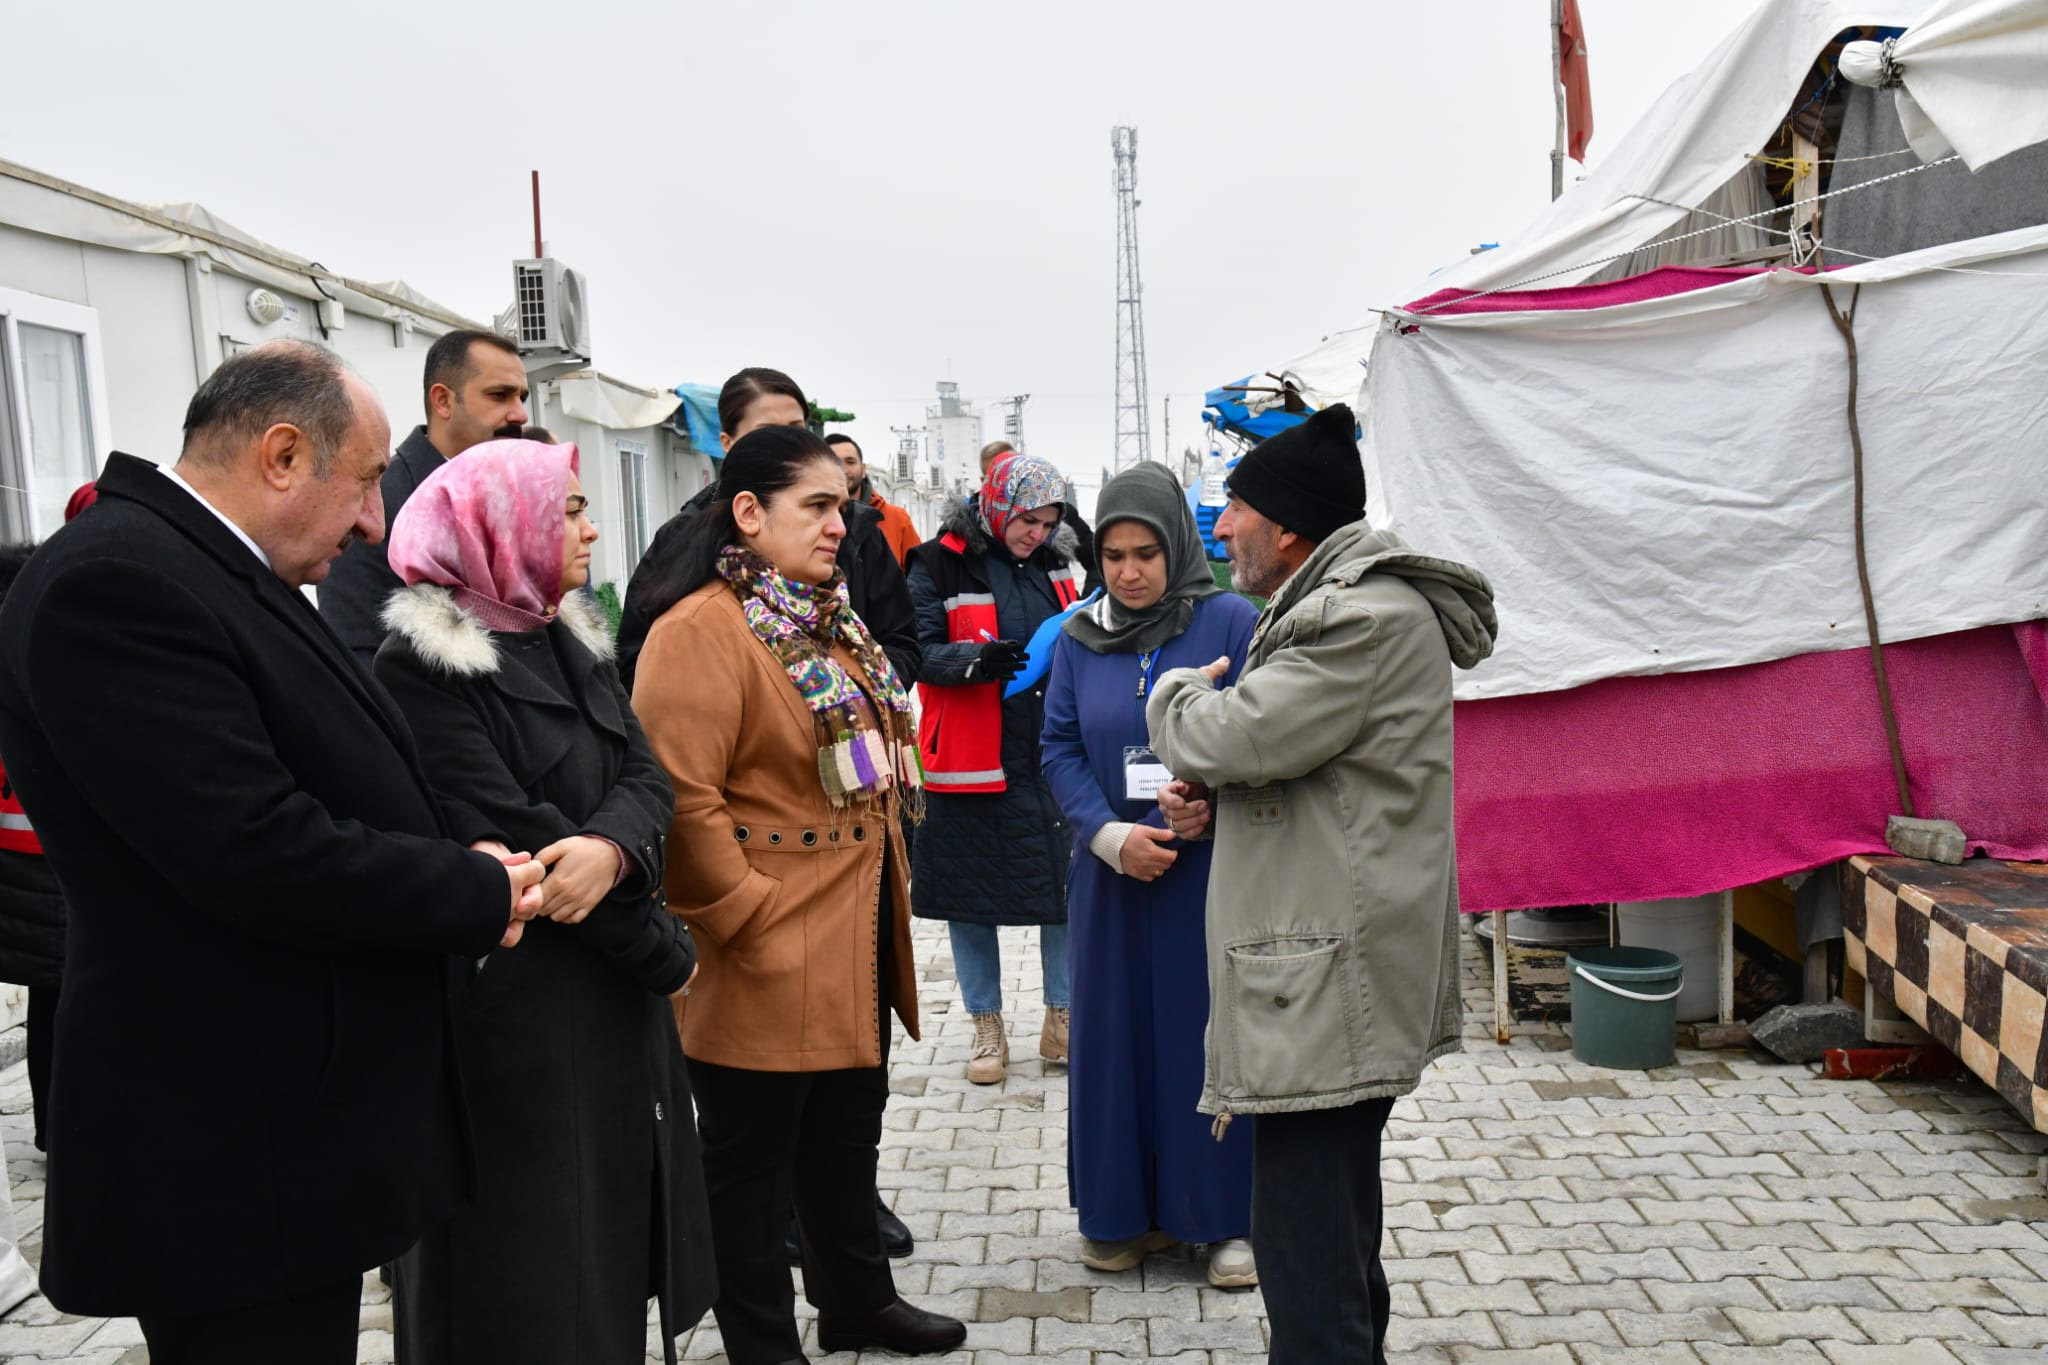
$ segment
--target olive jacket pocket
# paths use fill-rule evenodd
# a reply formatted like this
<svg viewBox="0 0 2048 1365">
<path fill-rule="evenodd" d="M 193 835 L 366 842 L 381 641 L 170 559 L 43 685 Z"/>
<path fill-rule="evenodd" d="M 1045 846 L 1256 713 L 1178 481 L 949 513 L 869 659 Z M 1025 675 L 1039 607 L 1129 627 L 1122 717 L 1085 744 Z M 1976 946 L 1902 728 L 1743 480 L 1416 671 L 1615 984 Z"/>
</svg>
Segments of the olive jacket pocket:
<svg viewBox="0 0 2048 1365">
<path fill-rule="evenodd" d="M 1227 1038 L 1216 1084 L 1224 1098 L 1251 1099 L 1299 1098 L 1342 1091 L 1351 1085 L 1357 1061 L 1355 1037 L 1359 1013 L 1343 939 L 1328 937 L 1276 937 L 1230 946 L 1224 955 Z"/>
</svg>

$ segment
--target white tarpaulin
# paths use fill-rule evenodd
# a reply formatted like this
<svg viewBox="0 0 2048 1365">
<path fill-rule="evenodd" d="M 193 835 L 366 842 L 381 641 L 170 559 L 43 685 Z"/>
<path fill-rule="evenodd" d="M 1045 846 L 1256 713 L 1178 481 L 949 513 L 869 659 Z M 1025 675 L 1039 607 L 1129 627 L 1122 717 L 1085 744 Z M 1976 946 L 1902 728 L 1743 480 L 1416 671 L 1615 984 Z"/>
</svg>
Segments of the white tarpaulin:
<svg viewBox="0 0 2048 1365">
<path fill-rule="evenodd" d="M 1902 81 L 1897 100 L 1900 119 L 1913 150 L 1925 162 L 1957 152 L 1973 171 L 2014 151 L 2048 139 L 2048 0 L 1939 0 L 1932 8 L 1915 19 L 1904 34 L 1887 43 L 1851 43 L 1842 53 L 1841 74 L 1862 85 L 1876 86 Z"/>
<path fill-rule="evenodd" d="M 637 388 L 594 371 L 583 371 L 561 377 L 556 382 L 562 411 L 568 416 L 591 422 L 610 430 L 637 430 L 662 425 L 682 402 L 674 392 L 662 393 Z"/>
<path fill-rule="evenodd" d="M 1777 270 L 1701 290 L 1598 309 L 1392 316 L 1372 346 L 1370 402 L 1362 414 L 1373 513 L 1420 547 L 1480 566 L 1496 587 L 1503 630 L 1493 658 L 1458 680 L 1461 698 L 1553 691 L 1606 677 L 1735 666 L 1866 643 L 1853 548 L 1851 450 L 1845 414 L 1846 352 L 1812 275 Z M 1863 283 L 1857 321 L 1871 572 L 1883 635 L 1897 641 L 2048 614 L 2048 233 L 2042 226 L 1830 271 L 1824 279 L 1842 304 Z"/>
<path fill-rule="evenodd" d="M 1647 202 L 1652 199 L 1696 207 L 1729 181 L 1777 132 L 1812 65 L 1834 38 L 1849 28 L 1865 25 L 1903 27 L 1921 16 L 1927 0 L 1774 0 L 1761 6 L 1686 75 L 1675 82 L 1608 156 L 1500 249 L 1480 253 L 1443 270 L 1409 298 L 1437 288 L 1484 290 L 1540 279 L 1545 288 L 1582 282 L 1610 258 L 1636 249 L 1686 215 L 1686 210 Z"/>
</svg>

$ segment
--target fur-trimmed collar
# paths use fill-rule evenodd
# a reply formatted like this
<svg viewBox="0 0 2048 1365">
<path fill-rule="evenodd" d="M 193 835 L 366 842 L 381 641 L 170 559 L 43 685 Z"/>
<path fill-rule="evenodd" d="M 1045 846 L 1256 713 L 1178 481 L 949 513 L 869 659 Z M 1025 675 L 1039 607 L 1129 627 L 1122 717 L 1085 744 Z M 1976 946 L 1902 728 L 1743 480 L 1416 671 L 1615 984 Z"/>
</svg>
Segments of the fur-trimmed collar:
<svg viewBox="0 0 2048 1365">
<path fill-rule="evenodd" d="M 975 511 L 974 499 L 970 497 L 955 506 L 944 519 L 940 528 L 941 535 L 948 533 L 958 534 L 965 540 L 970 554 L 983 557 L 998 549 Z M 1078 534 L 1064 517 L 1050 538 L 1033 553 L 1032 561 L 1045 568 L 1057 567 L 1049 558 L 1078 563 L 1080 550 Z"/>
<path fill-rule="evenodd" d="M 392 592 L 380 616 L 385 627 L 403 637 L 425 662 L 461 678 L 496 674 L 502 661 L 490 631 L 471 614 L 457 605 L 450 589 L 424 582 Z M 600 662 L 612 659 L 616 648 L 602 609 L 579 591 L 564 597 L 559 608 L 559 619 Z"/>
</svg>

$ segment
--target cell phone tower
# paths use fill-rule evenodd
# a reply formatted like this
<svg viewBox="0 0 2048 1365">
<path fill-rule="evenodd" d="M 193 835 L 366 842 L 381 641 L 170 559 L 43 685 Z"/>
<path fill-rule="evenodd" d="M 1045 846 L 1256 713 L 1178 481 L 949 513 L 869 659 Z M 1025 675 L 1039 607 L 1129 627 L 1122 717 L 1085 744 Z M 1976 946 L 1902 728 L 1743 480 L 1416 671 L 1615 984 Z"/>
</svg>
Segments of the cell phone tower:
<svg viewBox="0 0 2048 1365">
<path fill-rule="evenodd" d="M 1136 216 L 1140 202 L 1136 195 L 1137 129 L 1133 126 L 1117 126 L 1112 129 L 1118 222 L 1117 247 L 1117 315 L 1115 468 L 1120 471 L 1138 462 L 1150 460 L 1149 399 L 1142 313 L 1142 294 Z"/>
</svg>

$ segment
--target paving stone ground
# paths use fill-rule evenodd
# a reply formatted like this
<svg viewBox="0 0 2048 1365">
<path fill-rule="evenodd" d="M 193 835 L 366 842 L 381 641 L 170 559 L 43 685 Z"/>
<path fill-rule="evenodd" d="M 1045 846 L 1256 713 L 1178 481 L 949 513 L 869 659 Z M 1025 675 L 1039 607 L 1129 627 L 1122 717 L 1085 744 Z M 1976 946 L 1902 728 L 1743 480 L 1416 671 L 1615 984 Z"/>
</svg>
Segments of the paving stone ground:
<svg viewBox="0 0 2048 1365">
<path fill-rule="evenodd" d="M 2035 1169 L 2048 1141 L 1975 1080 L 1889 1084 L 1832 1081 L 1740 1052 L 1680 1052 L 1675 1066 L 1650 1073 L 1607 1072 L 1575 1063 L 1563 1029 L 1522 1024 L 1508 1047 L 1493 1042 L 1486 966 L 1467 938 L 1465 1051 L 1438 1062 L 1420 1090 L 1395 1107 L 1386 1143 L 1387 1261 L 1395 1316 L 1389 1358 L 1402 1362 L 1553 1361 L 1558 1365 L 1824 1362 L 1845 1365 L 2041 1363 L 2048 1348 L 2048 1202 Z M 970 1321 L 968 1345 L 945 1365 L 996 1365 L 1027 1360 L 1093 1365 L 1144 1360 L 1190 1365 L 1247 1365 L 1264 1359 L 1266 1324 L 1259 1292 L 1209 1288 L 1199 1253 L 1181 1249 L 1114 1277 L 1081 1268 L 1074 1212 L 1066 1205 L 1065 1077 L 1037 1061 L 1036 953 L 1027 930 L 1003 931 L 1014 1066 L 1002 1087 L 971 1087 L 962 1076 L 972 1030 L 957 1001 L 943 926 L 918 924 L 926 1040 L 896 1050 L 880 1181 L 920 1244 L 895 1273 L 905 1296 Z M 134 1323 L 66 1317 L 38 1296 L 0 1320 L 0 1361 L 140 1365 L 147 1359 Z M 19 1064 L 0 1073 L 0 1123 L 26 1252 L 39 1255 L 44 1165 L 29 1143 L 26 1075 Z M 389 1302 L 373 1278 L 366 1279 L 359 1361 L 390 1360 Z M 723 1362 L 716 1326 L 707 1320 L 681 1343 L 685 1359 Z M 851 1365 L 854 1355 L 813 1356 L 817 1361 Z"/>
</svg>

